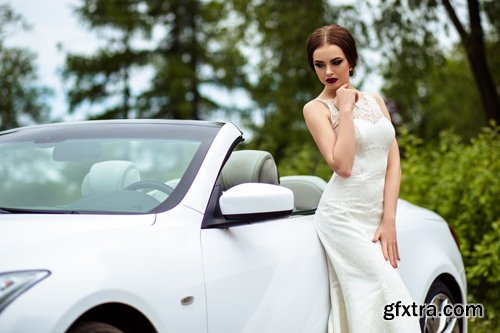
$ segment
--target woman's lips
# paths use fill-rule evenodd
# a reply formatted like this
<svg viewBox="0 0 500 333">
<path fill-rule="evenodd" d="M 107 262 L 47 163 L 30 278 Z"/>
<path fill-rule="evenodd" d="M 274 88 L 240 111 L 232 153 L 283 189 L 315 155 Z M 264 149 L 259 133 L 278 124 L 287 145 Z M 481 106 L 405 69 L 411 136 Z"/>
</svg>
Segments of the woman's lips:
<svg viewBox="0 0 500 333">
<path fill-rule="evenodd" d="M 330 78 L 326 79 L 326 82 L 332 84 L 330 83 L 334 83 L 339 79 L 335 78 Z"/>
</svg>

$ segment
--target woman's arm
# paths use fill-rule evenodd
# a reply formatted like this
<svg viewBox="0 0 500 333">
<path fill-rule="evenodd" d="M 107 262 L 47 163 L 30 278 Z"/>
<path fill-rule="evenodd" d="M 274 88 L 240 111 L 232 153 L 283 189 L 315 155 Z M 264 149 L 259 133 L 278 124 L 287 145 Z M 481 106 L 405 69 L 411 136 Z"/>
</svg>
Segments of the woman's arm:
<svg viewBox="0 0 500 333">
<path fill-rule="evenodd" d="M 388 158 L 388 162 L 385 181 L 384 192 L 384 202 L 383 221 L 391 221 L 395 222 L 397 203 L 399 195 L 401 177 L 400 160 L 398 145 L 396 140 L 394 140 L 389 153 Z"/>
<path fill-rule="evenodd" d="M 390 261 L 393 267 L 397 268 L 397 260 L 400 260 L 396 236 L 396 228 L 395 219 L 401 179 L 400 158 L 397 141 L 395 139 L 390 149 L 388 156 L 387 167 L 385 179 L 384 193 L 383 212 L 382 220 L 374 236 L 374 241 L 380 240 L 385 259 Z M 381 109 L 386 117 L 390 120 L 390 115 L 381 97 L 374 95 Z"/>
<path fill-rule="evenodd" d="M 351 175 L 355 152 L 355 147 L 354 126 L 352 118 L 352 110 L 354 103 L 355 93 L 348 88 L 343 90 L 349 90 L 347 98 L 352 97 L 352 105 L 344 101 L 341 105 L 338 127 L 338 134 L 336 134 L 330 122 L 330 111 L 321 102 L 313 100 L 305 105 L 303 111 L 305 122 L 321 154 L 331 169 L 340 176 L 346 178 Z"/>
</svg>

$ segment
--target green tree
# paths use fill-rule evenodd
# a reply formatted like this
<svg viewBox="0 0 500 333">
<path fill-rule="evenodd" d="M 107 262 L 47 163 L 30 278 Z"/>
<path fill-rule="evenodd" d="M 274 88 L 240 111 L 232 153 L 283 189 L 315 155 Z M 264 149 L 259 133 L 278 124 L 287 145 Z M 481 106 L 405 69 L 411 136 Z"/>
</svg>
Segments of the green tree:
<svg viewBox="0 0 500 333">
<path fill-rule="evenodd" d="M 149 36 L 152 24 L 148 22 L 137 1 L 131 0 L 102 1 L 90 0 L 84 0 L 75 10 L 79 18 L 91 29 L 96 30 L 106 42 L 95 54 L 89 56 L 76 54 L 67 54 L 63 77 L 71 87 L 68 91 L 70 113 L 85 103 L 93 104 L 102 103 L 106 108 L 94 118 L 128 118 L 135 107 L 135 103 L 131 90 L 131 73 L 136 70 L 146 65 L 148 52 L 142 48 L 134 49 L 131 42 L 136 36 L 145 38 Z"/>
<path fill-rule="evenodd" d="M 457 47 L 446 56 L 436 56 L 434 62 L 429 62 L 426 66 L 426 70 L 415 76 L 409 81 L 404 73 L 414 70 L 405 68 L 405 61 L 398 62 L 398 59 L 393 59 L 389 66 L 392 70 L 387 70 L 385 76 L 387 80 L 383 89 L 383 95 L 392 97 L 396 102 L 398 112 L 406 116 L 405 123 L 414 133 L 423 138 L 437 139 L 437 135 L 441 130 L 452 129 L 466 139 L 474 137 L 487 122 L 484 113 L 477 111 L 481 104 L 481 99 L 479 93 L 472 85 L 473 79 L 465 56 L 461 48 Z M 495 79 L 500 82 L 500 62 L 494 55 L 499 53 L 500 43 L 490 43 L 487 50 L 492 60 L 492 73 Z"/>
<path fill-rule="evenodd" d="M 42 86 L 37 83 L 38 78 L 35 63 L 36 55 L 26 49 L 14 47 L 8 47 L 4 44 L 8 36 L 13 33 L 20 30 L 27 29 L 28 26 L 21 16 L 15 13 L 8 5 L 2 4 L 0 7 L 0 130 L 17 127 L 23 124 L 44 121 L 48 119 L 50 111 L 46 103 L 46 98 L 50 96 L 51 92 L 48 88 Z"/>
<path fill-rule="evenodd" d="M 457 32 L 465 60 L 462 64 L 468 63 L 469 70 L 463 69 L 467 74 L 461 77 L 465 84 L 456 91 L 454 99 L 462 99 L 471 94 L 472 86 L 477 91 L 473 94 L 480 97 L 478 105 L 482 105 L 482 115 L 477 106 L 468 111 L 481 125 L 485 125 L 484 119 L 493 119 L 500 122 L 500 106 L 498 90 L 494 82 L 494 62 L 497 57 L 494 53 L 487 57 L 487 43 L 499 43 L 497 16 L 500 6 L 498 1 L 487 1 L 469 0 L 465 6 L 468 20 L 459 17 L 457 6 L 446 0 L 437 1 L 431 0 L 405 1 L 387 0 L 381 2 L 378 7 L 373 7 L 373 23 L 376 33 L 378 44 L 383 51 L 384 58 L 387 59 L 383 72 L 388 88 L 392 93 L 389 97 L 395 100 L 399 112 L 407 123 L 411 124 L 415 127 L 426 126 L 425 122 L 429 120 L 420 101 L 428 99 L 431 94 L 440 94 L 442 89 L 433 90 L 426 85 L 429 73 L 438 71 L 447 61 L 448 56 L 436 36 L 442 35 L 452 29 Z M 485 32 L 490 32 L 488 41 L 485 37 Z M 447 84 L 456 84 L 449 79 Z M 448 21 L 442 18 L 448 16 Z"/>
<path fill-rule="evenodd" d="M 69 93 L 70 107 L 72 111 L 86 103 L 99 103 L 105 107 L 96 117 L 107 118 L 145 117 L 199 119 L 215 109 L 221 108 L 217 102 L 202 93 L 202 85 L 216 85 L 231 89 L 239 85 L 237 77 L 241 76 L 242 60 L 239 51 L 226 47 L 221 35 L 226 31 L 219 21 L 224 9 L 223 4 L 215 1 L 204 2 L 193 0 L 186 1 L 176 0 L 125 1 L 83 0 L 76 9 L 79 18 L 88 24 L 90 28 L 102 34 L 106 33 L 106 43 L 95 54 L 90 56 L 71 54 L 67 55 L 64 75 L 70 86 Z M 147 69 L 152 73 L 151 78 L 134 93 L 130 83 L 141 69 Z M 223 52 L 230 50 L 229 54 Z"/>
<path fill-rule="evenodd" d="M 284 159 L 291 163 L 290 159 L 301 149 L 315 150 L 314 145 L 304 126 L 301 110 L 303 104 L 315 96 L 321 88 L 313 74 L 306 68 L 304 42 L 310 32 L 322 24 L 337 23 L 344 25 L 355 35 L 360 53 L 360 75 L 354 76 L 354 84 L 361 90 L 370 71 L 380 69 L 384 79 L 383 92 L 402 119 L 414 132 L 425 138 L 434 138 L 441 129 L 453 128 L 466 139 L 474 136 L 489 118 L 496 118 L 498 96 L 491 98 L 492 79 L 498 80 L 498 59 L 499 30 L 497 20 L 500 6 L 487 1 L 479 2 L 471 0 L 467 9 L 470 23 L 457 25 L 466 20 L 457 19 L 456 8 L 446 1 L 405 1 L 387 0 L 375 3 L 368 1 L 359 1 L 347 6 L 339 6 L 332 2 L 318 0 L 309 2 L 249 1 L 235 0 L 227 4 L 244 19 L 238 29 L 241 37 L 252 51 L 249 55 L 248 90 L 263 123 L 250 124 L 255 133 L 253 140 L 248 146 L 272 151 L 278 161 Z M 450 52 L 436 36 L 441 35 L 454 28 L 461 38 L 458 46 Z M 382 61 L 372 61 L 366 51 L 377 50 L 382 57 Z M 321 159 L 318 155 L 314 155 L 311 172 L 315 172 Z M 477 16 L 479 12 L 484 14 L 482 22 Z M 485 31 L 490 32 L 487 42 L 484 36 Z"/>
<path fill-rule="evenodd" d="M 240 39 L 246 41 L 241 47 L 247 48 L 248 65 L 246 89 L 249 93 L 257 111 L 249 120 L 248 125 L 254 132 L 254 137 L 247 147 L 269 150 L 278 162 L 286 156 L 305 147 L 314 151 L 315 158 L 319 157 L 304 123 L 302 112 L 302 106 L 316 95 L 321 89 L 314 74 L 309 70 L 305 55 L 305 42 L 309 34 L 316 28 L 327 23 L 328 10 L 323 1 L 312 1 L 308 2 L 293 0 L 284 2 L 275 0 L 267 1 L 252 1 L 236 0 L 231 2 L 232 10 L 241 17 L 240 24 L 233 29 L 240 33 Z M 253 122 L 259 115 L 263 122 Z"/>
<path fill-rule="evenodd" d="M 500 325 L 500 277 L 499 273 L 500 261 L 500 207 L 497 202 L 500 195 L 500 180 L 498 176 L 500 169 L 500 126 L 494 125 L 482 128 L 478 135 L 467 141 L 450 131 L 441 131 L 437 142 L 426 142 L 405 130 L 401 131 L 399 143 L 404 154 L 402 161 L 402 172 L 401 197 L 411 202 L 435 211 L 443 217 L 455 231 L 458 238 L 466 270 L 469 297 L 468 301 L 472 303 L 483 303 L 486 308 L 486 317 L 472 321 L 469 328 L 471 332 L 497 332 Z"/>
</svg>

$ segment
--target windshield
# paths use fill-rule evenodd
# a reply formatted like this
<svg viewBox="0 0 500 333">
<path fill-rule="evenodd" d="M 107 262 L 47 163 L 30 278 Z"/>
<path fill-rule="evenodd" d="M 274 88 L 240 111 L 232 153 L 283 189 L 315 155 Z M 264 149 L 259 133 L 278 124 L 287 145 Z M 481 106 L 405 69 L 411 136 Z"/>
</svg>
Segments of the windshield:
<svg viewBox="0 0 500 333">
<path fill-rule="evenodd" d="M 105 126 L 96 125 L 48 127 L 31 133 L 27 130 L 0 136 L 0 208 L 5 212 L 92 213 L 146 213 L 151 211 L 168 209 L 177 203 L 187 190 L 213 138 L 214 131 L 201 126 L 156 125 L 136 124 Z"/>
</svg>

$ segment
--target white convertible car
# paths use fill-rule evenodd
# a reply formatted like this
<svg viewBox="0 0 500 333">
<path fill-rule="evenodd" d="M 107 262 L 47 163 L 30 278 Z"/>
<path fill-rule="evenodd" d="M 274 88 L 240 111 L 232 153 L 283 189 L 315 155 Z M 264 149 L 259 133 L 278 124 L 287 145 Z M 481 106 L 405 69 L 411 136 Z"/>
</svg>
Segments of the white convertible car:
<svg viewBox="0 0 500 333">
<path fill-rule="evenodd" d="M 311 176 L 291 176 L 279 178 L 272 155 L 262 151 L 233 151 L 242 140 L 242 133 L 234 124 L 197 121 L 122 120 L 69 123 L 25 127 L 0 132 L 0 333 L 116 333 L 120 332 L 159 333 L 325 333 L 329 308 L 328 278 L 324 252 L 315 232 L 314 212 L 325 185 L 324 180 Z M 417 304 L 432 303 L 438 307 L 465 302 L 466 283 L 461 255 L 447 223 L 435 213 L 399 200 L 397 223 L 401 257 L 400 272 Z M 421 318 L 425 332 L 466 332 L 466 320 L 442 316 Z"/>
</svg>

